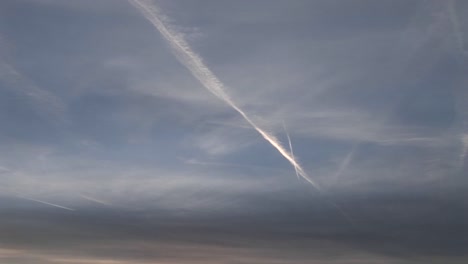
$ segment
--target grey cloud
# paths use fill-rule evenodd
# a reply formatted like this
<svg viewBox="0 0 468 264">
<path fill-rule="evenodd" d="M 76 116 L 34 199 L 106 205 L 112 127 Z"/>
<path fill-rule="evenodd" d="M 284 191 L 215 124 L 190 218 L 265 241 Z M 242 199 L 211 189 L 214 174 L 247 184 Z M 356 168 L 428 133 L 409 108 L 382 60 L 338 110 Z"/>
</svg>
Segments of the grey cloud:
<svg viewBox="0 0 468 264">
<path fill-rule="evenodd" d="M 467 258 L 466 207 L 468 128 L 466 58 L 462 55 L 466 36 L 467 5 L 460 1 L 324 1 L 155 1 L 207 65 L 224 82 L 231 97 L 261 126 L 285 143 L 287 139 L 283 124 L 288 128 L 295 154 L 309 175 L 325 189 L 322 195 L 294 175 L 294 169 L 234 112 L 204 89 L 176 59 L 151 25 L 126 1 L 5 0 L 0 5 L 0 262 L 20 264 L 137 263 L 322 263 L 339 264 L 362 263 L 465 263 Z M 32 199 L 75 209 L 70 211 L 38 202 Z M 347 220 L 334 204 L 350 216 Z"/>
</svg>

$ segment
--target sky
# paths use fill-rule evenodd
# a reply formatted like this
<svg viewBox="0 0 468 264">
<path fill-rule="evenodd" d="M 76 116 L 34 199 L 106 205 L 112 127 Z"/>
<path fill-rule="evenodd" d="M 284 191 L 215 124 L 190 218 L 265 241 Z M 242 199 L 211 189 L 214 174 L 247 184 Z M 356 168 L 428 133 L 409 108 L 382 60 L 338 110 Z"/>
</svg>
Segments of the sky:
<svg viewBox="0 0 468 264">
<path fill-rule="evenodd" d="M 359 264 L 467 263 L 468 251 L 468 2 L 461 0 L 348 0 L 238 0 L 79 0 L 2 0 L 0 6 L 0 262 L 12 264 L 304 264 Z"/>
</svg>

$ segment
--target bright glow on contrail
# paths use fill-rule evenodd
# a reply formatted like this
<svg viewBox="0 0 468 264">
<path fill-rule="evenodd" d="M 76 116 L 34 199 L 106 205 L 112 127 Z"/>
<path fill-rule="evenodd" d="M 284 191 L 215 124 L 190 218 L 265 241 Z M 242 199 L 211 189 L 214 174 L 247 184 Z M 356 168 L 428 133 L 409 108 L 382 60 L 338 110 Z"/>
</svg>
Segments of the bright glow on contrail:
<svg viewBox="0 0 468 264">
<path fill-rule="evenodd" d="M 286 150 L 281 144 L 277 138 L 260 128 L 229 96 L 224 90 L 224 86 L 218 78 L 214 74 L 203 62 L 199 55 L 194 52 L 182 36 L 177 32 L 168 27 L 163 17 L 156 8 L 150 1 L 142 0 L 127 0 L 134 6 L 141 11 L 145 18 L 149 20 L 167 41 L 178 59 L 206 89 L 227 104 L 237 112 L 268 142 L 287 160 L 290 162 L 300 176 L 315 187 L 320 190 L 319 186 L 309 177 L 291 153 Z"/>
</svg>

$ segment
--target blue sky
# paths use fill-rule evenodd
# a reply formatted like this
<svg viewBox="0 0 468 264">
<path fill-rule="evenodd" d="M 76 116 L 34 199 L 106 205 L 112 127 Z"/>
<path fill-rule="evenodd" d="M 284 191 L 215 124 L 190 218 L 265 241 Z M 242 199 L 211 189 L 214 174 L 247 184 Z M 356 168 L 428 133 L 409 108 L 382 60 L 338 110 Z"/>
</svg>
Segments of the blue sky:
<svg viewBox="0 0 468 264">
<path fill-rule="evenodd" d="M 277 264 L 308 263 L 340 264 L 357 263 L 466 263 L 467 226 L 468 80 L 466 76 L 468 51 L 468 5 L 462 0 L 445 1 L 353 0 L 349 1 L 201 0 L 193 1 L 109 0 L 3 0 L 0 9 L 0 262 L 19 264 L 143 263 L 273 263 Z"/>
</svg>

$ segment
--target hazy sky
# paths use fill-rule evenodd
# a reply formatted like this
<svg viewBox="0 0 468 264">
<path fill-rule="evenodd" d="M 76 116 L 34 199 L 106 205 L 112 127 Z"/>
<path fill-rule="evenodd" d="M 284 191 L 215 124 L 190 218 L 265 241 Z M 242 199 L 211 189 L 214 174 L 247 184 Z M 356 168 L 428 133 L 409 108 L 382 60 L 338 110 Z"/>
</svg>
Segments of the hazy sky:
<svg viewBox="0 0 468 264">
<path fill-rule="evenodd" d="M 468 257 L 468 1 L 409 0 L 184 0 L 1 0 L 0 5 L 0 263 L 17 264 L 317 264 L 358 264 L 467 263 Z"/>
</svg>

